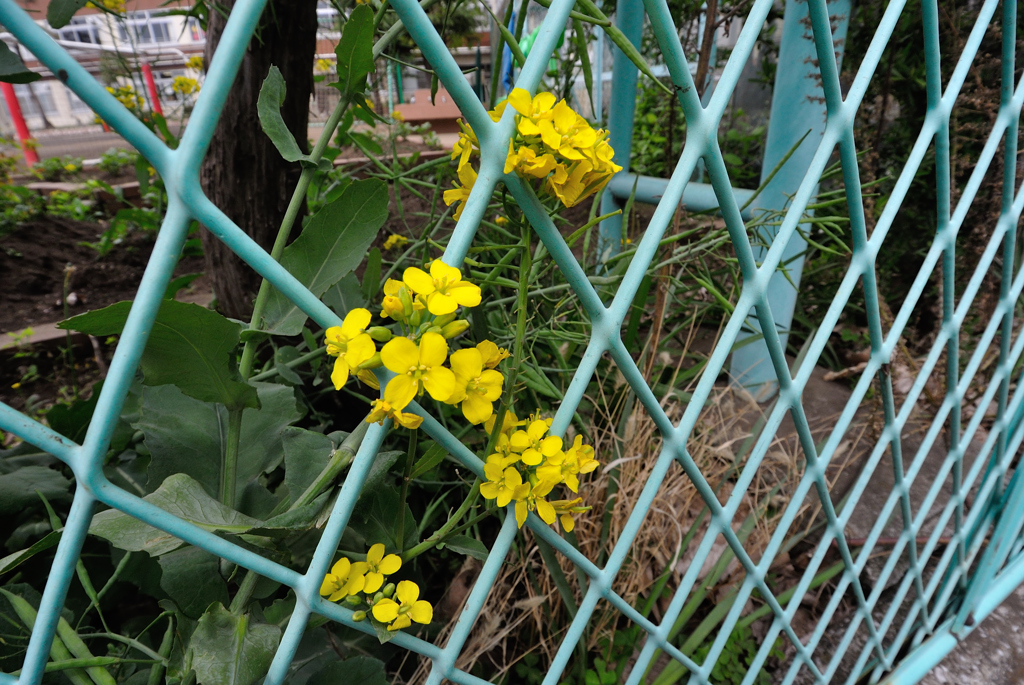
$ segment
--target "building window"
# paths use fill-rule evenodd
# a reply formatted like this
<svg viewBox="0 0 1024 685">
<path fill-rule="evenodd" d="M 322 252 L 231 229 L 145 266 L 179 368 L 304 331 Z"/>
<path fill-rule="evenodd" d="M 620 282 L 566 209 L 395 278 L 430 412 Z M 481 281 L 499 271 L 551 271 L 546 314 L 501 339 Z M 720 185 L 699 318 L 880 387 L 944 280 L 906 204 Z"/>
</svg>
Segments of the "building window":
<svg viewBox="0 0 1024 685">
<path fill-rule="evenodd" d="M 126 21 L 118 23 L 118 28 L 121 41 L 133 43 L 139 45 L 168 43 L 172 42 L 171 29 L 171 20 L 149 12 L 142 11 L 130 13 L 129 17 Z"/>
<path fill-rule="evenodd" d="M 58 34 L 61 40 L 73 42 L 96 44 L 100 43 L 98 27 L 85 17 L 73 17 L 69 25 L 59 30 Z"/>
<path fill-rule="evenodd" d="M 56 114 L 57 109 L 48 83 L 32 85 L 28 84 L 15 84 L 14 89 L 20 105 L 25 116 L 38 116 L 40 112 L 38 104 L 42 106 L 43 112 L 48 115 Z"/>
<path fill-rule="evenodd" d="M 325 2 L 321 0 L 318 4 L 317 9 L 317 16 L 318 26 L 321 30 L 332 31 L 337 31 L 339 28 L 339 13 L 329 2 Z"/>
</svg>

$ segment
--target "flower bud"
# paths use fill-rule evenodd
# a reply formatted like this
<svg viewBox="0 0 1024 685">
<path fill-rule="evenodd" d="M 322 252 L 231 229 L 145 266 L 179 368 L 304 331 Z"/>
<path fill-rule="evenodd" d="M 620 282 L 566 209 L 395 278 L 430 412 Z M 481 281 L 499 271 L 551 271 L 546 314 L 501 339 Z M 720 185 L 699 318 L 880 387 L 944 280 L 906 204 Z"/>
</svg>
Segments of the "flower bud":
<svg viewBox="0 0 1024 685">
<path fill-rule="evenodd" d="M 402 321 L 405 317 L 405 310 L 403 302 L 399 297 L 393 296 L 384 296 L 382 303 L 382 308 L 381 317 L 387 316 L 397 321 Z"/>
<path fill-rule="evenodd" d="M 355 374 L 358 379 L 366 385 L 376 390 L 380 389 L 379 381 L 372 371 L 365 369 L 357 369 Z"/>
<path fill-rule="evenodd" d="M 435 333 L 438 334 L 442 334 L 442 329 L 438 326 L 433 325 L 429 327 L 428 327 L 425 332 Z"/>
<path fill-rule="evenodd" d="M 377 592 L 374 596 L 372 604 L 376 604 L 381 601 L 384 597 L 384 593 L 382 592 Z"/>
<path fill-rule="evenodd" d="M 365 620 L 367 615 L 366 611 L 355 611 L 352 616 L 353 621 L 359 622 Z"/>
<path fill-rule="evenodd" d="M 366 331 L 370 336 L 370 337 L 377 342 L 385 343 L 391 340 L 393 336 L 390 330 L 384 327 L 378 326 L 367 328 Z"/>
<path fill-rule="evenodd" d="M 349 595 L 344 600 L 346 603 L 351 605 L 356 606 L 362 603 L 362 599 L 356 595 Z"/>
<path fill-rule="evenodd" d="M 470 326 L 469 322 L 464 319 L 450 322 L 441 328 L 441 333 L 446 339 L 450 339 L 454 338 L 468 330 Z"/>
<path fill-rule="evenodd" d="M 455 320 L 457 315 L 455 312 L 453 312 L 448 314 L 437 316 L 434 321 L 434 325 L 441 327 L 443 327 L 448 324 Z"/>
<path fill-rule="evenodd" d="M 382 590 L 385 597 L 391 597 L 393 594 L 396 587 L 394 583 L 388 583 Z"/>
<path fill-rule="evenodd" d="M 383 365 L 381 354 L 378 352 L 357 367 L 360 370 L 365 370 L 378 368 Z"/>
<path fill-rule="evenodd" d="M 403 307 L 403 315 L 406 317 L 410 316 L 414 310 L 412 297 L 408 290 L 403 287 L 399 292 L 398 297 Z"/>
</svg>

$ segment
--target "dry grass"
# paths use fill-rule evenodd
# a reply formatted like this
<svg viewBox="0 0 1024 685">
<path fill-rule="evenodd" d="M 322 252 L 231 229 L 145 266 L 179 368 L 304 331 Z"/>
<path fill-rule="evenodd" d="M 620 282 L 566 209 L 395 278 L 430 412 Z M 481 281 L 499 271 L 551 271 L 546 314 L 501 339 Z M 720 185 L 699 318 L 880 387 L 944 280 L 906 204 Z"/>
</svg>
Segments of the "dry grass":
<svg viewBox="0 0 1024 685">
<path fill-rule="evenodd" d="M 524 531 L 511 551 L 456 666 L 467 671 L 479 664 L 496 682 L 531 650 L 539 656 L 538 668 L 547 669 L 571 620 L 532 535 Z M 595 510 L 578 518 L 576 531 L 582 553 L 601 566 L 622 535 L 639 495 L 653 472 L 663 444 L 651 418 L 634 402 L 615 368 L 612 395 L 587 398 L 598 408 L 590 432 L 604 465 L 581 485 L 580 493 Z M 705 516 L 688 550 L 681 550 L 684 539 L 705 506 L 694 485 L 678 464 L 673 464 L 661 484 L 614 583 L 614 591 L 634 606 L 642 605 L 661 573 L 671 567 L 668 590 L 676 588 L 690 565 L 707 523 Z M 751 431 L 763 409 L 745 394 L 722 386 L 715 389 L 688 441 L 688 452 L 724 504 L 732 493 L 733 485 L 752 447 Z M 733 520 L 735 530 L 755 511 L 755 527 L 746 540 L 745 550 L 757 563 L 802 474 L 803 458 L 794 436 L 783 426 L 755 473 Z M 588 623 L 585 647 L 596 654 L 626 622 L 616 610 L 602 600 Z M 714 602 L 743 580 L 742 567 L 734 560 L 707 595 Z M 686 405 L 671 391 L 660 403 L 673 422 L 678 422 Z M 583 593 L 575 567 L 560 556 L 562 570 L 579 602 Z M 705 576 L 727 547 L 720 537 L 703 563 L 700 578 Z M 602 503 L 611 502 L 606 538 L 602 544 Z M 429 671 L 429 661 L 424 661 L 409 682 L 422 682 Z M 658 622 L 669 600 L 656 601 L 650 617 Z M 440 635 L 437 644 L 444 644 L 454 625 L 454 619 Z M 817 504 L 817 499 L 807 499 L 804 511 Z M 825 425 L 811 426 L 816 434 L 829 428 Z M 610 483 L 618 493 L 608 498 Z M 458 617 L 462 607 L 460 603 L 451 614 Z"/>
</svg>

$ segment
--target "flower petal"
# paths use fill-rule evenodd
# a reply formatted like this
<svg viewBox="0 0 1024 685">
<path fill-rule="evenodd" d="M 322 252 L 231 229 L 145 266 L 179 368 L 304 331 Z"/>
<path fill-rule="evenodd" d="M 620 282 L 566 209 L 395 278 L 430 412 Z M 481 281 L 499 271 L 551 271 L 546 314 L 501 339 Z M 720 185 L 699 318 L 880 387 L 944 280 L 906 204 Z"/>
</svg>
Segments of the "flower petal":
<svg viewBox="0 0 1024 685">
<path fill-rule="evenodd" d="M 338 580 L 343 580 L 348 576 L 352 568 L 352 565 L 349 559 L 345 557 L 341 557 L 332 567 L 331 572 L 332 575 L 337 576 Z"/>
<path fill-rule="evenodd" d="M 423 386 L 431 396 L 436 400 L 443 402 L 447 400 L 453 393 L 456 385 L 454 373 L 449 369 L 440 366 L 436 366 L 422 377 Z M 433 335 L 429 333 L 425 335 Z"/>
<path fill-rule="evenodd" d="M 537 512 L 538 514 L 543 521 L 549 525 L 554 523 L 556 519 L 556 513 L 552 505 L 545 500 L 539 498 L 536 500 Z"/>
<path fill-rule="evenodd" d="M 525 500 L 518 500 L 515 505 L 515 514 L 518 527 L 521 529 L 527 518 L 528 510 Z"/>
<path fill-rule="evenodd" d="M 474 379 L 480 376 L 483 370 L 483 359 L 479 350 L 475 348 L 465 348 L 452 353 L 450 357 L 450 365 L 452 370 L 455 374 L 458 382 L 462 385 L 463 379 Z"/>
<path fill-rule="evenodd" d="M 434 281 L 426 272 L 416 267 L 408 267 L 403 274 L 403 280 L 408 287 L 419 294 L 429 294 L 435 290 Z"/>
<path fill-rule="evenodd" d="M 478 285 L 466 282 L 461 282 L 449 286 L 449 293 L 459 305 L 467 307 L 474 307 L 479 305 L 481 301 L 481 291 Z"/>
<path fill-rule="evenodd" d="M 370 547 L 367 553 L 367 563 L 373 566 L 378 566 L 385 553 L 385 545 L 381 543 L 376 543 Z"/>
<path fill-rule="evenodd" d="M 378 621 L 384 623 L 391 622 L 397 618 L 399 609 L 399 604 L 388 598 L 383 598 L 372 607 L 373 617 Z"/>
<path fill-rule="evenodd" d="M 382 587 L 384 578 L 383 574 L 375 571 L 369 571 L 365 577 L 365 583 L 363 591 L 367 593 L 374 593 Z"/>
<path fill-rule="evenodd" d="M 349 366 L 353 368 L 369 360 L 376 352 L 376 347 L 371 337 L 365 333 L 357 334 L 348 344 L 344 357 Z"/>
<path fill-rule="evenodd" d="M 525 116 L 531 116 L 533 108 L 533 103 L 529 92 L 521 88 L 514 88 L 507 98 L 507 103 L 513 107 L 517 112 Z"/>
<path fill-rule="evenodd" d="M 409 615 L 413 621 L 422 624 L 429 624 L 432 620 L 432 606 L 425 600 L 419 600 L 413 604 L 412 608 Z"/>
<path fill-rule="evenodd" d="M 478 393 L 471 393 L 462 403 L 462 410 L 465 417 L 471 424 L 476 425 L 483 423 L 493 414 L 493 404 Z"/>
<path fill-rule="evenodd" d="M 410 605 L 415 603 L 419 597 L 420 590 L 417 584 L 412 581 L 405 580 L 398 583 L 396 589 L 396 596 L 403 605 Z"/>
<path fill-rule="evenodd" d="M 500 372 L 493 370 L 486 370 L 481 373 L 478 386 L 484 389 L 483 397 L 491 402 L 495 401 L 500 397 L 503 385 L 504 377 Z"/>
<path fill-rule="evenodd" d="M 382 362 L 390 370 L 399 374 L 405 374 L 413 366 L 418 365 L 420 357 L 418 348 L 414 342 L 404 337 L 396 337 L 383 346 L 381 353 Z"/>
<path fill-rule="evenodd" d="M 442 316 L 454 312 L 458 306 L 458 302 L 451 294 L 438 292 L 435 291 L 428 296 L 427 301 L 427 307 L 430 312 L 436 316 Z"/>
<path fill-rule="evenodd" d="M 402 563 L 400 557 L 394 554 L 390 554 L 382 559 L 378 567 L 383 574 L 388 575 L 396 573 L 401 567 Z"/>
<path fill-rule="evenodd" d="M 351 339 L 362 332 L 369 324 L 371 320 L 371 314 L 367 309 L 361 308 L 355 308 L 348 313 L 345 318 L 341 329 L 342 335 L 347 339 Z"/>
<path fill-rule="evenodd" d="M 411 626 L 411 621 L 407 613 L 398 616 L 392 624 L 388 626 L 388 631 L 396 631 Z"/>
<path fill-rule="evenodd" d="M 418 353 L 418 363 L 422 364 L 428 367 L 437 367 L 443 364 L 448 354 L 448 345 L 446 340 L 441 334 L 428 332 L 424 334 L 420 342 Z"/>
<path fill-rule="evenodd" d="M 389 403 L 395 411 L 399 411 L 404 408 L 414 399 L 419 388 L 419 384 L 407 375 L 399 375 L 391 379 L 386 386 L 384 395 L 385 401 Z"/>
<path fill-rule="evenodd" d="M 348 364 L 343 357 L 338 357 L 335 362 L 331 377 L 332 382 L 336 390 L 340 390 L 344 386 L 348 379 L 350 371 Z"/>
<path fill-rule="evenodd" d="M 328 573 L 325 576 L 318 594 L 322 596 L 326 596 L 330 595 L 338 589 L 337 577 L 335 575 Z"/>
</svg>

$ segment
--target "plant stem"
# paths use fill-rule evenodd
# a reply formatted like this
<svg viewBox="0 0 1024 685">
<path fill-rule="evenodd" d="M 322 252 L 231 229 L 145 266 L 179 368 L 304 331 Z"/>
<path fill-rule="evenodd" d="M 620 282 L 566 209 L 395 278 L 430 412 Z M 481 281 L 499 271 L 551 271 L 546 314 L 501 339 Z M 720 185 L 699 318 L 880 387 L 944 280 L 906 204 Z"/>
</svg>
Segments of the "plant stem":
<svg viewBox="0 0 1024 685">
<path fill-rule="evenodd" d="M 295 368 L 324 355 L 326 352 L 327 347 L 320 347 L 284 364 L 288 368 Z M 279 372 L 276 367 L 253 376 L 247 380 L 255 382 L 266 380 L 277 376 Z"/>
<path fill-rule="evenodd" d="M 398 553 L 400 554 L 404 551 L 405 531 L 405 526 L 406 518 L 404 514 L 406 510 L 406 504 L 408 493 L 408 488 L 414 466 L 418 443 L 418 431 L 412 431 L 409 441 L 409 445 L 403 478 L 400 490 L 400 502 L 398 514 L 397 543 Z"/>
<path fill-rule="evenodd" d="M 466 498 L 455 513 L 437 530 L 428 538 L 402 554 L 403 562 L 408 561 L 437 545 L 450 535 L 454 535 L 457 531 L 453 530 L 459 521 L 476 501 L 479 495 L 480 480 L 476 479 Z M 490 513 L 484 512 L 459 529 L 463 530 L 473 523 Z"/>
<path fill-rule="evenodd" d="M 335 479 L 340 472 L 351 462 L 359 448 L 368 429 L 368 423 L 364 420 L 355 428 L 334 453 L 328 463 L 317 477 L 286 511 L 292 511 L 312 503 Z M 249 570 L 241 582 L 229 608 L 232 614 L 239 615 L 243 612 L 256 586 L 259 576 L 256 572 Z"/>
</svg>

